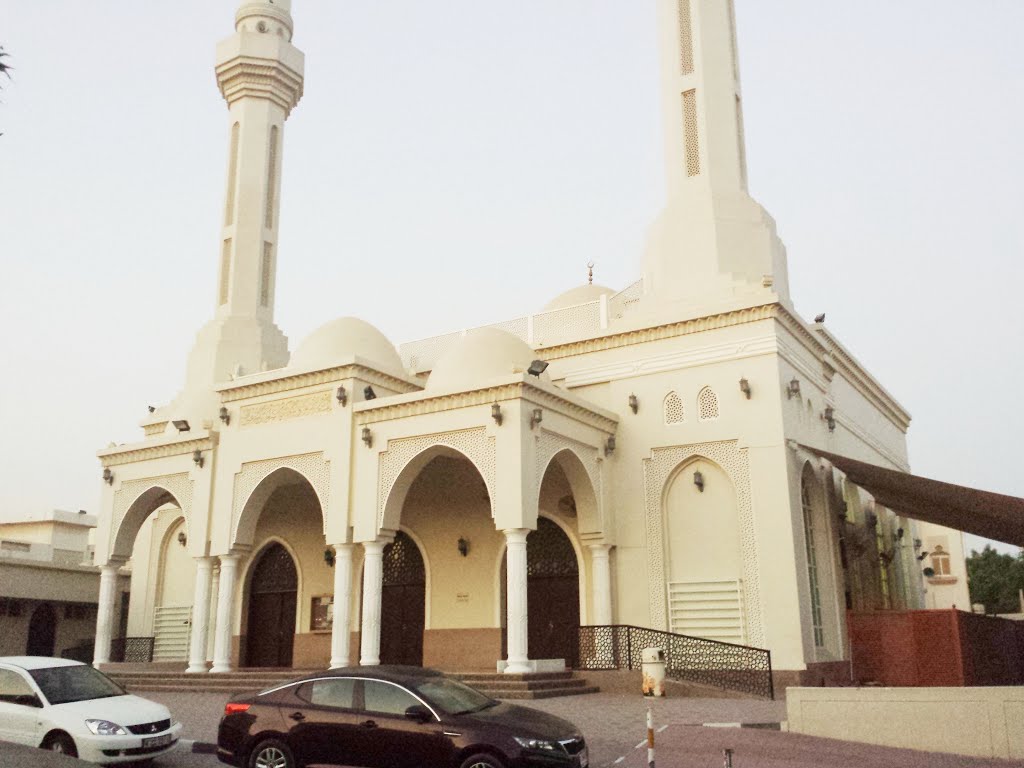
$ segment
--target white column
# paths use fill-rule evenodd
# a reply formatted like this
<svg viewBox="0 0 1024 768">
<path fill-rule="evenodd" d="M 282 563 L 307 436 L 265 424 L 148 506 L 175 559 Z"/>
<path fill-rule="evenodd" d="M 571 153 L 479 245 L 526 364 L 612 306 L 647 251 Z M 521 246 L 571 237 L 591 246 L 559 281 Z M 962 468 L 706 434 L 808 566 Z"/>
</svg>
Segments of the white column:
<svg viewBox="0 0 1024 768">
<path fill-rule="evenodd" d="M 591 544 L 593 607 L 593 615 L 591 623 L 600 626 L 610 625 L 612 621 L 611 586 L 611 579 L 609 554 L 610 546 L 603 544 Z"/>
<path fill-rule="evenodd" d="M 116 563 L 101 566 L 98 605 L 97 622 L 93 666 L 98 667 L 102 664 L 109 663 L 115 615 L 115 601 L 117 589 L 117 578 L 120 565 Z"/>
<path fill-rule="evenodd" d="M 214 652 L 214 664 L 210 671 L 216 673 L 232 671 L 231 656 L 231 646 L 233 622 L 235 587 L 239 556 L 229 554 L 220 556 L 220 573 Z"/>
<path fill-rule="evenodd" d="M 207 642 L 205 652 L 207 661 L 212 663 L 214 650 L 217 612 L 214 610 L 210 610 L 208 619 Z M 219 596 L 219 581 L 220 573 L 219 564 L 214 557 L 214 566 L 211 579 L 211 584 L 209 593 L 211 602 L 216 603 Z"/>
<path fill-rule="evenodd" d="M 210 557 L 196 557 L 196 572 L 192 616 L 190 644 L 189 665 L 186 672 L 193 673 L 207 673 L 206 660 L 206 650 L 210 608 L 210 588 L 214 559 Z"/>
<path fill-rule="evenodd" d="M 528 662 L 528 615 L 527 592 L 527 563 L 526 540 L 530 529 L 506 529 L 507 559 L 507 665 L 504 671 L 509 674 L 524 673 L 533 671 Z"/>
<path fill-rule="evenodd" d="M 353 577 L 352 572 L 353 544 L 334 544 L 335 562 L 332 635 L 330 668 L 346 667 L 349 663 L 350 649 L 350 612 Z"/>
<path fill-rule="evenodd" d="M 372 542 L 364 542 L 363 604 L 362 615 L 360 664 L 366 666 L 379 665 L 380 641 L 383 568 L 383 550 L 386 543 L 379 540 Z"/>
</svg>

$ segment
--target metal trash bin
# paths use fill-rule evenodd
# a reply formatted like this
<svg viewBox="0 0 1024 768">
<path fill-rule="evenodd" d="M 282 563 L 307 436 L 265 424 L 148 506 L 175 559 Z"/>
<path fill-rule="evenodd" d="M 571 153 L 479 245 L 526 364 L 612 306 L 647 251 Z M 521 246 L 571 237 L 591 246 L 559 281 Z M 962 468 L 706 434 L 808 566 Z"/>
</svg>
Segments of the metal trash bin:
<svg viewBox="0 0 1024 768">
<path fill-rule="evenodd" d="M 644 696 L 661 697 L 665 695 L 664 683 L 666 662 L 663 648 L 652 647 L 642 650 L 642 691 Z"/>
</svg>

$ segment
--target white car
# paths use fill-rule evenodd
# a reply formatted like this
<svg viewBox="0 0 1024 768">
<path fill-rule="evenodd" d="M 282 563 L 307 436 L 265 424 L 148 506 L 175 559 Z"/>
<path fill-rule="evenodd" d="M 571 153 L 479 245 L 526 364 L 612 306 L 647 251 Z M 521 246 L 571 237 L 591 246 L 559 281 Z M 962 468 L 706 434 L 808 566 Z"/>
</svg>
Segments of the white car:
<svg viewBox="0 0 1024 768">
<path fill-rule="evenodd" d="M 100 764 L 146 761 L 166 754 L 176 748 L 182 725 L 172 721 L 169 710 L 163 705 L 129 694 L 96 669 L 80 662 L 48 657 L 0 657 L 0 739 L 64 753 Z"/>
</svg>

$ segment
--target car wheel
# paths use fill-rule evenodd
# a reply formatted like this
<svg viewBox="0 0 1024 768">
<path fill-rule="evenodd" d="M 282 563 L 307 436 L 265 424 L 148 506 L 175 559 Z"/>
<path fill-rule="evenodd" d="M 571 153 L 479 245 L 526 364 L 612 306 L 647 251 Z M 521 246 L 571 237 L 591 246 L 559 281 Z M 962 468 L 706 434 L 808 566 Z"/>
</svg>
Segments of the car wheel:
<svg viewBox="0 0 1024 768">
<path fill-rule="evenodd" d="M 503 763 L 495 757 L 489 754 L 483 753 L 472 755 L 462 762 L 460 768 L 504 768 Z"/>
<path fill-rule="evenodd" d="M 64 754 L 73 757 L 77 757 L 78 753 L 73 740 L 65 733 L 54 733 L 47 737 L 42 748 L 58 753 Z"/>
<path fill-rule="evenodd" d="M 289 747 L 281 741 L 276 739 L 267 739 L 257 744 L 250 754 L 248 764 L 249 768 L 296 768 L 297 764 Z"/>
</svg>

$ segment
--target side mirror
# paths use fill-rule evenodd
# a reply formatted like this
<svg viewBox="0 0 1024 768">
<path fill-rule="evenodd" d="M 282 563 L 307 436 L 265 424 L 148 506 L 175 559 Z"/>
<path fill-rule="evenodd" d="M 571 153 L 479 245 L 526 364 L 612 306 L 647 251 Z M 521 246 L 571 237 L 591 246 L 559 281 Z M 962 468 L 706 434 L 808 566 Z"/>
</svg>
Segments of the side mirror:
<svg viewBox="0 0 1024 768">
<path fill-rule="evenodd" d="M 424 706 L 420 704 L 409 706 L 404 713 L 406 718 L 420 723 L 424 723 L 432 719 L 433 717 L 432 713 Z"/>
</svg>

